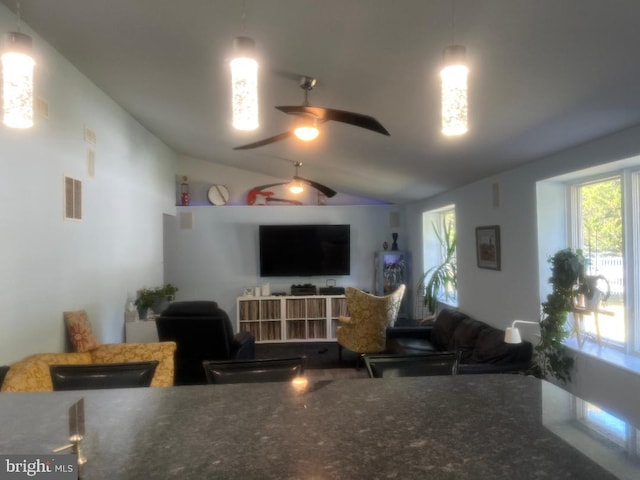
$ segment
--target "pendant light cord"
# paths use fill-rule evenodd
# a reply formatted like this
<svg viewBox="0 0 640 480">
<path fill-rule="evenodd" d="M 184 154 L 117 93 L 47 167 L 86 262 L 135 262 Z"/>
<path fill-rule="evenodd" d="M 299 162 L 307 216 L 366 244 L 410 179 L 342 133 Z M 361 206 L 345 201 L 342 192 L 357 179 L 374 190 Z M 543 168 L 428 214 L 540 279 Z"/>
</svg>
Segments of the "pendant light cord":
<svg viewBox="0 0 640 480">
<path fill-rule="evenodd" d="M 455 45 L 456 37 L 456 26 L 455 22 L 456 6 L 456 0 L 452 0 L 451 5 L 451 21 L 452 41 L 452 45 Z"/>
<path fill-rule="evenodd" d="M 16 6 L 17 24 L 17 32 L 20 32 L 21 24 L 21 1 L 18 1 Z"/>
<path fill-rule="evenodd" d="M 241 20 L 242 25 L 241 26 L 241 32 L 244 34 L 246 30 L 246 25 L 247 9 L 247 5 L 246 0 L 243 0 L 243 8 Z"/>
</svg>

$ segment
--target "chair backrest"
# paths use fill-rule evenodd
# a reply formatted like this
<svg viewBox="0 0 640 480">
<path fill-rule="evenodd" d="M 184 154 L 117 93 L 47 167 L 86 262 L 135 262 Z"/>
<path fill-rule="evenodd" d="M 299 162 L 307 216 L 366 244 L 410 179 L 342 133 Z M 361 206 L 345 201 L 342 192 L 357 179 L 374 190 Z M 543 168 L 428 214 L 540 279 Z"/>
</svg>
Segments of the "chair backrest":
<svg viewBox="0 0 640 480">
<path fill-rule="evenodd" d="M 458 367 L 458 353 L 446 352 L 448 353 L 434 353 L 422 355 L 400 355 L 372 354 L 364 356 L 364 361 L 370 378 L 406 377 L 419 376 L 450 375 L 456 375 Z"/>
<path fill-rule="evenodd" d="M 345 292 L 347 309 L 355 327 L 359 331 L 358 336 L 362 344 L 355 349 L 362 352 L 384 351 L 386 343 L 386 328 L 394 323 L 397 317 L 405 290 L 405 285 L 401 285 L 393 292 L 384 296 L 375 296 L 353 287 L 347 287 Z"/>
<path fill-rule="evenodd" d="M 250 383 L 263 382 L 279 382 L 290 381 L 303 375 L 306 361 L 306 357 L 294 357 L 290 358 L 249 360 L 245 361 L 203 361 L 203 365 L 208 384 Z"/>
<path fill-rule="evenodd" d="M 230 359 L 234 341 L 233 328 L 226 312 L 218 307 L 216 302 L 198 301 L 172 302 L 166 310 L 156 320 L 158 334 L 160 341 L 175 341 L 177 345 L 177 355 L 201 356 L 201 358 L 220 359 Z"/>
<path fill-rule="evenodd" d="M 176 375 L 176 384 L 205 384 L 206 380 L 202 368 L 202 360 L 229 360 L 233 358 L 233 353 L 236 346 L 231 322 L 226 312 L 218 307 L 217 303 L 212 301 L 185 301 L 171 303 L 156 320 L 156 325 L 160 341 L 175 341 L 177 345 L 175 361 Z"/>
<path fill-rule="evenodd" d="M 10 367 L 7 365 L 2 365 L 4 366 L 0 366 L 0 388 L 1 390 L 4 380 L 4 379 Z"/>
<path fill-rule="evenodd" d="M 98 364 L 50 365 L 50 371 L 54 391 L 99 389 L 124 388 L 149 387 L 159 361 L 155 361 Z"/>
</svg>

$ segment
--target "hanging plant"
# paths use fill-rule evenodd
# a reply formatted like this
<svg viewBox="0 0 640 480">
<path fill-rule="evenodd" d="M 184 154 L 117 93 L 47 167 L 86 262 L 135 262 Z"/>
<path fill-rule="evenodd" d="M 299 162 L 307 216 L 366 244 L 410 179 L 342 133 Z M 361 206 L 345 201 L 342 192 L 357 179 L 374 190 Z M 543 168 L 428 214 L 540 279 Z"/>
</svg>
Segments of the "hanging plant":
<svg viewBox="0 0 640 480">
<path fill-rule="evenodd" d="M 585 261 L 581 250 L 564 249 L 559 251 L 548 260 L 551 265 L 552 274 L 549 280 L 553 288 L 546 301 L 542 303 L 541 342 L 535 347 L 539 372 L 540 376 L 552 375 L 564 384 L 571 380 L 571 370 L 573 366 L 573 358 L 566 354 L 563 342 L 570 334 L 566 327 L 567 314 L 573 310 L 576 297 L 581 289 L 585 279 Z"/>
</svg>

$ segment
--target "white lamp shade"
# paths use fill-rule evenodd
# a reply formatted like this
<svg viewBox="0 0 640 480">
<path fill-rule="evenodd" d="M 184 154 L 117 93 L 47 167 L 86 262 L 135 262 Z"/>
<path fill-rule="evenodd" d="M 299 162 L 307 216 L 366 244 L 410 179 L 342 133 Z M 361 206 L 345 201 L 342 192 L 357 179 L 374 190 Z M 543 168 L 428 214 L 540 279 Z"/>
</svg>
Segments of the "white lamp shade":
<svg viewBox="0 0 640 480">
<path fill-rule="evenodd" d="M 33 75 L 35 63 L 30 54 L 31 39 L 28 35 L 12 32 L 7 35 L 7 49 L 2 55 L 2 73 L 3 123 L 12 128 L 29 128 L 33 126 Z"/>
<path fill-rule="evenodd" d="M 311 141 L 316 139 L 319 135 L 319 130 L 316 126 L 312 125 L 303 125 L 294 129 L 294 133 L 299 140 L 307 141 Z"/>
<path fill-rule="evenodd" d="M 505 332 L 504 343 L 522 343 L 522 338 L 519 329 L 515 326 L 518 324 L 532 325 L 537 326 L 538 331 L 540 328 L 540 323 L 531 321 L 523 320 L 513 320 L 511 327 L 505 328 Z"/>
<path fill-rule="evenodd" d="M 522 340 L 519 329 L 516 327 L 507 327 L 505 331 L 505 337 L 504 339 L 505 343 L 516 344 L 522 343 Z"/>
</svg>

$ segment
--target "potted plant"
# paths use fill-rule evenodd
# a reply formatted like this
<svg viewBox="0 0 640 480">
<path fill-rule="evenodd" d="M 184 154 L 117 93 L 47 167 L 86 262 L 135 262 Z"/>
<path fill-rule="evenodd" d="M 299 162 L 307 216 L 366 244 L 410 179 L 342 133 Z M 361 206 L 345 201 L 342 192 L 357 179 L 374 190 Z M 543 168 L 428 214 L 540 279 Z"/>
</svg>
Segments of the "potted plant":
<svg viewBox="0 0 640 480">
<path fill-rule="evenodd" d="M 165 297 L 170 302 L 174 300 L 175 296 L 175 295 L 179 289 L 173 285 L 169 283 L 168 283 L 161 287 L 160 294 Z"/>
<path fill-rule="evenodd" d="M 148 309 L 152 308 L 154 312 L 160 312 L 165 309 L 168 303 L 174 300 L 178 288 L 171 284 L 168 283 L 162 286 L 151 288 L 143 288 L 137 291 L 137 296 L 134 303 L 138 310 L 140 320 L 141 319 L 147 319 Z"/>
<path fill-rule="evenodd" d="M 175 299 L 175 295 L 178 290 L 178 288 L 169 283 L 155 289 L 156 296 L 155 301 L 152 306 L 153 311 L 157 313 L 161 313 L 165 309 L 166 309 L 169 303 Z"/>
<path fill-rule="evenodd" d="M 580 249 L 574 251 L 568 248 L 559 251 L 548 259 L 552 272 L 549 282 L 552 286 L 552 292 L 547 296 L 547 300 L 542 303 L 542 318 L 540 323 L 541 335 L 540 343 L 535 347 L 538 373 L 542 377 L 552 375 L 563 383 L 571 380 L 570 372 L 573 366 L 573 359 L 565 353 L 563 342 L 571 333 L 565 327 L 568 312 L 574 310 L 575 300 L 584 283 L 585 273 L 585 260 Z"/>
<path fill-rule="evenodd" d="M 435 222 L 431 224 L 440 246 L 443 259 L 441 263 L 430 268 L 423 275 L 419 285 L 419 291 L 422 287 L 424 291 L 423 303 L 431 313 L 435 313 L 436 309 L 436 304 L 439 296 L 443 295 L 446 300 L 453 298 L 457 289 L 456 239 L 452 223 L 446 223 L 443 219 L 441 232 L 437 229 Z"/>
<path fill-rule="evenodd" d="M 608 299 L 610 295 L 610 285 L 607 279 L 602 275 L 585 275 L 578 289 L 579 294 L 584 296 L 584 302 L 578 302 L 584 305 L 585 309 L 595 311 L 600 308 L 600 304 Z M 606 291 L 602 291 L 599 286 L 601 280 L 606 286 Z"/>
<path fill-rule="evenodd" d="M 155 302 L 157 297 L 155 288 L 142 288 L 137 291 L 136 299 L 134 303 L 138 310 L 138 314 L 140 319 L 146 319 L 147 317 L 148 309 L 152 307 Z"/>
</svg>

